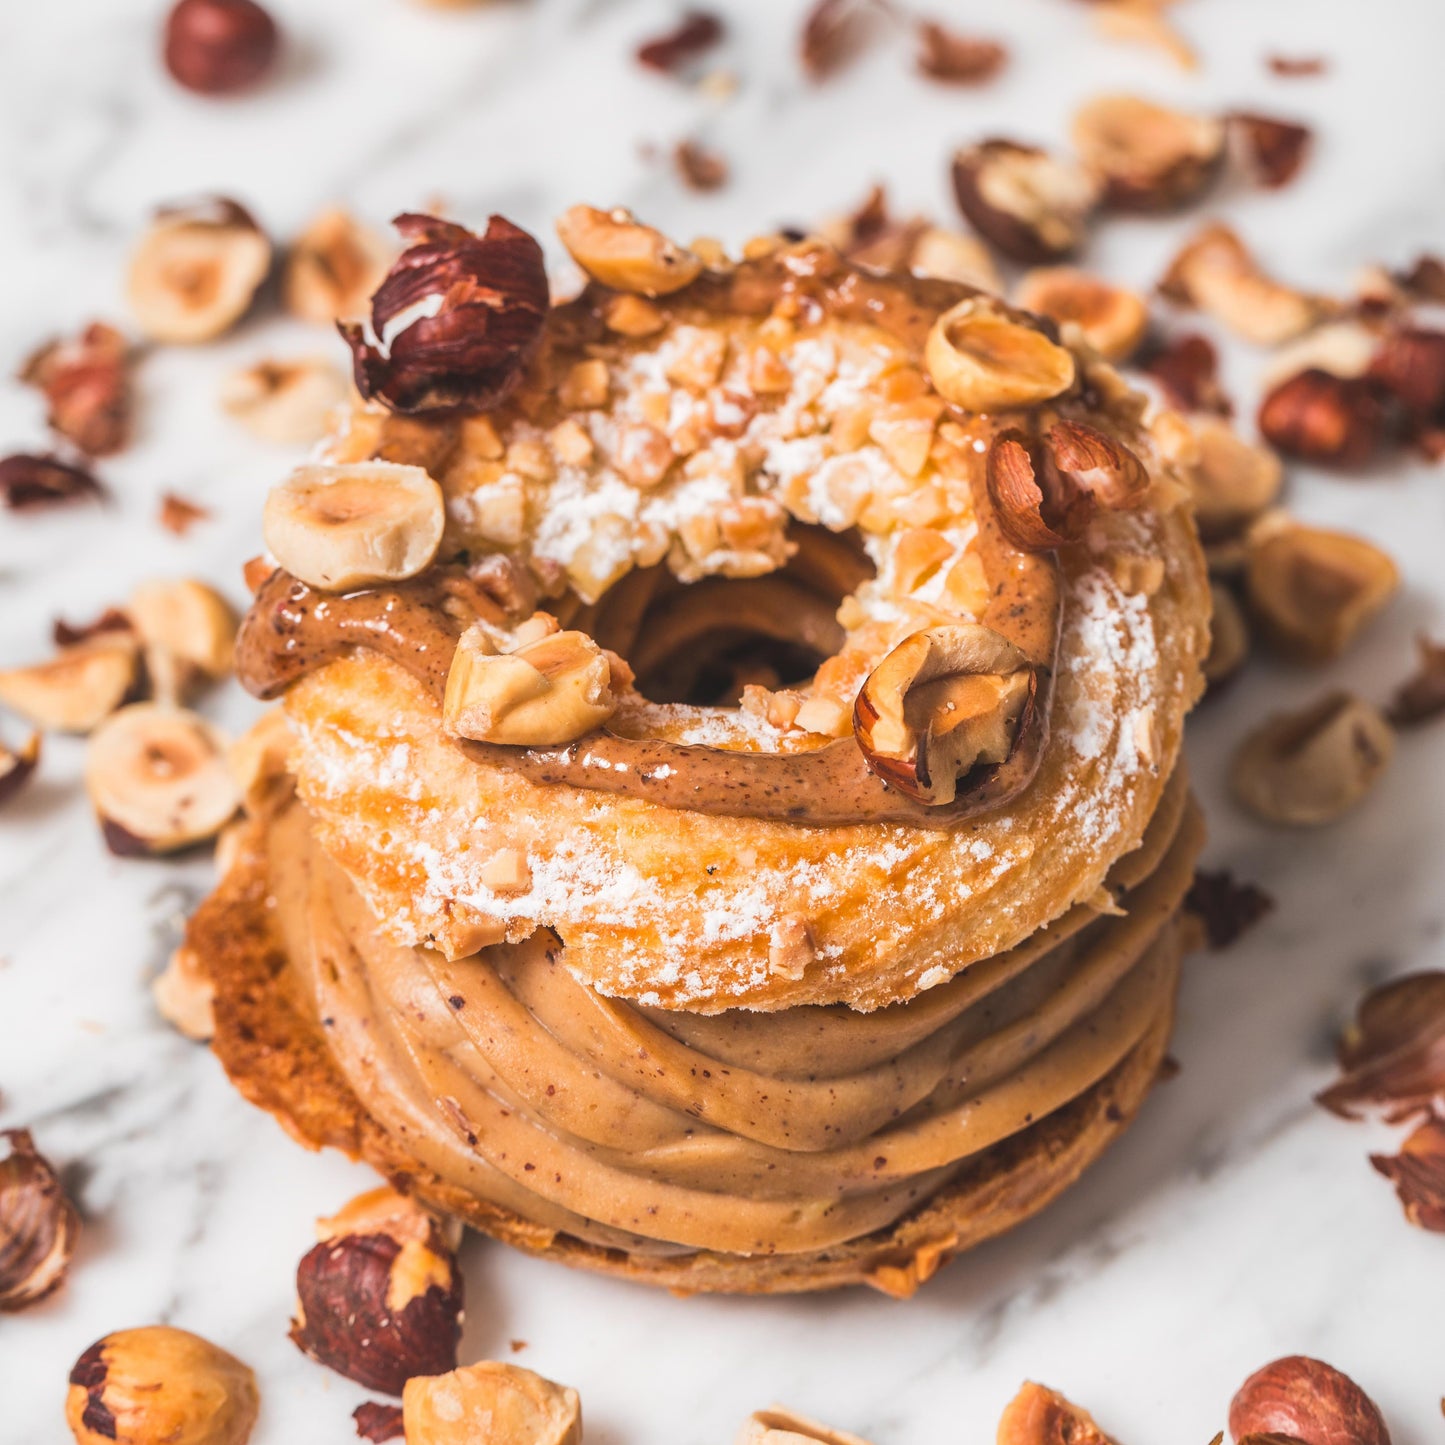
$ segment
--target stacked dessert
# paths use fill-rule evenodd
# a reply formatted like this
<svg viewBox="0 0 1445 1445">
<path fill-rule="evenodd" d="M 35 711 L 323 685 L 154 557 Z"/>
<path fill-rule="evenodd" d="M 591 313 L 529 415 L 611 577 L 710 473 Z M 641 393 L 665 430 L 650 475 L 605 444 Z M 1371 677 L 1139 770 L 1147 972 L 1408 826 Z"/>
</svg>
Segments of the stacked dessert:
<svg viewBox="0 0 1445 1445">
<path fill-rule="evenodd" d="M 1068 334 L 958 283 L 857 269 L 819 241 L 762 240 L 735 263 L 708 245 L 684 251 L 624 213 L 577 208 L 558 229 L 590 281 L 578 297 L 551 307 L 536 241 L 495 217 L 484 237 L 429 218 L 405 218 L 411 244 L 375 298 L 371 327 L 349 329 L 360 399 L 323 449 L 266 502 L 267 563 L 238 646 L 241 677 L 259 696 L 285 700 L 253 737 L 250 813 L 219 888 L 193 921 L 188 945 L 215 989 L 215 1049 L 240 1089 L 309 1146 L 339 1146 L 483 1231 L 535 1252 L 683 1290 L 784 1291 L 862 1282 L 907 1295 L 951 1255 L 1014 1224 L 1058 1195 L 1127 1123 L 1146 1095 L 1167 1049 L 1184 931 L 1180 910 L 1202 834 L 1178 756 L 1208 639 L 1208 588 L 1184 490 L 1143 422 L 1144 402 Z"/>
</svg>

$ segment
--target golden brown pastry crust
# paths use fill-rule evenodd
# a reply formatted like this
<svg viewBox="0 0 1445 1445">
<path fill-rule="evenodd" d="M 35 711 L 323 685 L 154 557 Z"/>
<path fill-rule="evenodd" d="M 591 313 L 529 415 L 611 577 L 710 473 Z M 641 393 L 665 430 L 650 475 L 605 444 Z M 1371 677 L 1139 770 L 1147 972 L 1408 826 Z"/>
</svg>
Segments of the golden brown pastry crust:
<svg viewBox="0 0 1445 1445">
<path fill-rule="evenodd" d="M 323 1038 L 292 991 L 289 968 L 269 925 L 261 823 L 251 823 L 226 878 L 192 919 L 188 940 L 216 988 L 214 1049 L 242 1096 L 275 1115 L 292 1136 L 309 1148 L 334 1147 L 367 1161 L 403 1189 L 412 1190 L 488 1234 L 535 1254 L 685 1292 L 786 1293 L 865 1283 L 900 1297 L 910 1294 L 950 1257 L 1017 1224 L 1049 1203 L 1118 1135 L 1137 1111 L 1157 1074 L 1172 1026 L 1174 979 L 1189 925 L 1176 916 L 1166 924 L 1157 945 L 1167 957 L 1170 980 L 1163 1007 L 1141 1042 L 1102 1080 L 1048 1118 L 978 1156 L 941 1192 L 889 1229 L 812 1254 L 743 1257 L 698 1252 L 658 1257 L 604 1249 L 541 1227 L 456 1189 L 417 1165 L 364 1111 L 333 1062 Z"/>
</svg>

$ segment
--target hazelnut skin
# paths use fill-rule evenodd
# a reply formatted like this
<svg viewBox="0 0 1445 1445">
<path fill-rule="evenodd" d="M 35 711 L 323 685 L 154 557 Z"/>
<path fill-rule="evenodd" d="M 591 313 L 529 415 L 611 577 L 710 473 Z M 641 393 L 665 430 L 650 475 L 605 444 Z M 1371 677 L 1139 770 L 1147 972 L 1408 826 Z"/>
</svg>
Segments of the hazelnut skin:
<svg viewBox="0 0 1445 1445">
<path fill-rule="evenodd" d="M 273 64 L 279 47 L 280 34 L 270 14 L 253 0 L 179 0 L 169 15 L 165 30 L 164 57 L 167 70 L 183 87 L 202 95 L 223 95 L 243 90 L 258 82 Z"/>
</svg>

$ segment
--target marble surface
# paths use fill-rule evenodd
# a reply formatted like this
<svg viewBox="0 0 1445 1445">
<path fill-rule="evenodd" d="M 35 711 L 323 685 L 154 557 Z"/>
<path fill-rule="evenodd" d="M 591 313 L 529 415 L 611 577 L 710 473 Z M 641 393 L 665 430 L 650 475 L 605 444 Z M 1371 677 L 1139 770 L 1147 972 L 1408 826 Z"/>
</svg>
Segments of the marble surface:
<svg viewBox="0 0 1445 1445">
<path fill-rule="evenodd" d="M 778 1399 L 891 1445 L 988 1438 L 1003 1404 L 1025 1376 L 1064 1388 L 1125 1441 L 1208 1441 L 1240 1379 L 1276 1354 L 1312 1351 L 1354 1373 L 1378 1399 L 1404 1445 L 1441 1438 L 1440 1238 L 1411 1229 L 1364 1157 L 1387 1133 L 1332 1120 L 1309 1102 L 1328 1075 L 1331 1033 L 1369 981 L 1445 961 L 1439 857 L 1445 804 L 1445 726 L 1409 737 L 1379 791 L 1342 826 L 1304 835 L 1275 834 L 1236 815 L 1220 784 L 1229 746 L 1261 712 L 1339 683 L 1380 699 L 1408 668 L 1417 629 L 1445 630 L 1445 476 L 1404 462 L 1362 481 L 1292 470 L 1289 502 L 1302 516 L 1357 528 L 1393 550 L 1407 578 L 1402 598 L 1361 647 L 1322 675 L 1257 667 L 1192 723 L 1191 759 L 1212 820 L 1211 859 L 1269 887 L 1279 909 L 1237 949 L 1189 964 L 1176 1051 L 1183 1073 L 1159 1091 L 1125 1141 L 1061 1203 L 1007 1239 L 976 1252 L 906 1306 L 864 1292 L 800 1301 L 684 1300 L 561 1270 L 473 1240 L 468 1246 L 466 1358 L 510 1357 L 580 1388 L 591 1440 L 608 1445 L 717 1445 L 751 1409 Z M 936 89 L 913 77 L 902 47 L 886 43 L 822 89 L 800 80 L 793 46 L 798 0 L 735 2 L 722 62 L 740 81 L 727 100 L 637 70 L 630 49 L 676 13 L 668 0 L 536 0 L 450 13 L 393 0 L 271 0 L 292 39 L 283 70 L 254 98 L 211 104 L 177 92 L 155 58 L 161 0 L 72 0 L 4 6 L 0 39 L 0 376 L 42 338 L 97 316 L 122 318 L 121 259 L 152 204 L 202 189 L 235 193 L 282 235 L 333 199 L 376 219 L 439 199 L 468 221 L 498 210 L 539 232 L 574 199 L 627 204 L 681 235 L 712 232 L 734 242 L 773 224 L 835 211 L 884 178 L 900 204 L 949 215 L 945 160 L 951 145 L 988 133 L 1061 140 L 1076 102 L 1110 86 L 1206 106 L 1247 105 L 1317 124 L 1318 152 L 1299 184 L 1277 196 L 1226 189 L 1212 202 L 1291 280 L 1339 292 L 1362 264 L 1445 243 L 1445 16 L 1436 0 L 1188 0 L 1176 13 L 1204 59 L 1187 77 L 1156 53 L 1102 42 L 1070 0 L 938 0 L 937 10 L 1010 41 L 1014 61 L 1000 82 L 981 90 Z M 231 1091 L 211 1057 L 160 1023 L 145 987 L 210 878 L 207 862 L 125 862 L 106 856 L 77 787 L 81 746 L 49 742 L 42 779 L 0 817 L 0 1126 L 28 1125 L 65 1171 L 87 1223 L 69 1286 L 41 1309 L 0 1320 L 0 1441 L 13 1445 L 58 1441 L 68 1365 L 94 1337 L 117 1327 L 167 1320 L 212 1336 L 256 1367 L 265 1396 L 257 1445 L 348 1440 L 360 1390 L 305 1360 L 285 1338 L 294 1269 L 312 1224 L 369 1179 L 337 1156 L 307 1156 Z M 240 597 L 239 562 L 257 550 L 259 500 L 292 456 L 248 439 L 216 412 L 217 383 L 237 362 L 338 349 L 327 334 L 271 319 L 207 349 L 159 351 L 144 362 L 138 444 L 103 467 L 115 499 L 106 509 L 0 520 L 0 662 L 42 656 L 52 614 L 84 618 L 155 573 L 204 574 Z M 1156 275 L 1190 218 L 1102 226 L 1089 261 L 1138 285 Z M 713 196 L 689 194 L 655 155 L 690 135 L 727 154 L 734 180 Z M 35 397 L 0 382 L 0 444 L 32 447 L 44 436 Z M 158 496 L 173 488 L 215 513 L 182 541 L 157 528 Z M 1270 51 L 1328 56 L 1326 77 L 1280 80 L 1262 62 Z M 1230 347 L 1229 382 L 1248 396 L 1262 358 Z M 235 691 L 208 705 L 233 726 L 255 710 Z"/>
</svg>

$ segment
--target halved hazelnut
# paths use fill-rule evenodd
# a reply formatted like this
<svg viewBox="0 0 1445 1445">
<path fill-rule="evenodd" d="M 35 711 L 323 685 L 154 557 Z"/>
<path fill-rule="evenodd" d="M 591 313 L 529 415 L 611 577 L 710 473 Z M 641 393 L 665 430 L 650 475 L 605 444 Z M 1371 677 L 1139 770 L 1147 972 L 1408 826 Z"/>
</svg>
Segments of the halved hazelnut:
<svg viewBox="0 0 1445 1445">
<path fill-rule="evenodd" d="M 358 1195 L 338 1215 L 316 1221 L 319 1243 L 301 1260 L 297 1273 L 297 1315 L 289 1334 L 294 1343 L 315 1360 L 371 1389 L 398 1396 L 412 1376 L 438 1375 L 455 1368 L 461 1331 L 463 1282 L 454 1257 L 459 1232 L 430 1209 L 388 1187 Z"/>
<path fill-rule="evenodd" d="M 1085 239 L 1088 221 L 1100 198 L 1099 186 L 1085 170 L 1042 149 L 1002 139 L 990 139 L 958 151 L 953 158 L 952 175 L 955 195 L 962 214 L 979 233 L 1006 255 L 1025 264 L 1040 265 L 1063 259 L 1077 250 Z"/>
<path fill-rule="evenodd" d="M 0 671 L 0 703 L 7 705 L 41 729 L 86 734 L 120 706 L 138 681 L 138 646 L 132 632 L 103 632 L 82 643 L 63 648 L 52 660 L 34 666 Z"/>
<path fill-rule="evenodd" d="M 1212 315 L 1244 339 L 1266 346 L 1277 346 L 1310 329 L 1326 314 L 1328 307 L 1318 299 L 1290 288 L 1267 276 L 1237 234 L 1224 224 L 1213 223 L 1194 236 L 1176 255 L 1160 284 L 1159 291 L 1178 304 L 1193 306 Z"/>
<path fill-rule="evenodd" d="M 579 204 L 566 211 L 556 222 L 557 235 L 579 266 L 597 282 L 619 291 L 653 297 L 674 293 L 694 280 L 702 269 L 701 259 L 673 242 L 653 228 L 639 223 L 622 207 L 607 211 Z"/>
<path fill-rule="evenodd" d="M 1386 426 L 1386 411 L 1372 383 L 1364 378 L 1344 378 L 1312 367 L 1278 384 L 1263 398 L 1258 415 L 1259 430 L 1273 446 L 1286 453 L 1320 465 L 1354 468 L 1367 464 L 1382 442 Z"/>
<path fill-rule="evenodd" d="M 215 985 L 204 970 L 199 957 L 191 948 L 183 945 L 172 953 L 165 969 L 151 981 L 152 998 L 160 1015 L 185 1037 L 200 1042 L 210 1041 L 215 1031 L 214 1009 Z"/>
<path fill-rule="evenodd" d="M 1224 156 L 1225 126 L 1218 118 L 1181 113 L 1130 95 L 1109 95 L 1090 101 L 1075 114 L 1072 127 L 1073 142 L 1083 163 L 1103 184 L 1106 204 L 1124 210 L 1157 211 L 1175 208 L 1197 197 L 1213 179 Z"/>
<path fill-rule="evenodd" d="M 581 1406 L 577 1392 L 517 1366 L 484 1361 L 430 1377 L 409 1379 L 403 1392 L 404 1433 L 408 1445 L 562 1445 L 580 1445 L 582 1434 Z"/>
<path fill-rule="evenodd" d="M 1250 632 L 1244 613 L 1232 590 L 1216 581 L 1211 583 L 1212 615 L 1209 651 L 1202 665 L 1202 671 L 1209 689 L 1215 691 L 1234 676 L 1247 659 L 1250 646 Z"/>
<path fill-rule="evenodd" d="M 1233 793 L 1246 808 L 1265 821 L 1295 826 L 1314 826 L 1332 821 L 1362 801 L 1394 755 L 1394 732 L 1377 708 L 1343 691 L 1330 694 L 1303 710 L 1275 715 L 1244 739 L 1234 757 L 1230 777 Z"/>
<path fill-rule="evenodd" d="M 339 370 L 324 358 L 308 358 L 291 361 L 264 360 L 231 373 L 224 381 L 220 395 L 221 408 L 255 435 L 267 441 L 290 445 L 312 443 L 324 434 L 330 415 L 347 398 L 347 383 Z"/>
<path fill-rule="evenodd" d="M 37 732 L 32 734 L 25 745 L 17 752 L 0 741 L 0 805 L 4 804 L 17 794 L 34 773 L 39 761 L 41 749 L 41 735 Z"/>
<path fill-rule="evenodd" d="M 962 283 L 990 293 L 1000 293 L 1002 286 L 997 269 L 987 248 L 975 237 L 934 226 L 928 226 L 919 233 L 912 246 L 907 259 L 908 268 L 917 275 Z"/>
<path fill-rule="evenodd" d="M 385 239 L 340 208 L 330 208 L 319 214 L 291 244 L 287 252 L 282 283 L 283 301 L 288 311 L 299 319 L 321 323 L 362 316 L 385 276 L 393 258 L 393 249 Z"/>
<path fill-rule="evenodd" d="M 981 625 L 959 623 L 916 632 L 897 645 L 874 669 L 857 695 L 853 727 L 868 767 L 888 784 L 915 801 L 931 805 L 951 804 L 957 795 L 959 781 L 975 766 L 1003 763 L 1010 754 L 1036 687 L 1035 672 L 1022 652 L 1002 636 Z"/>
<path fill-rule="evenodd" d="M 754 1412 L 741 1426 L 735 1439 L 735 1445 L 869 1445 L 862 1437 L 827 1425 L 792 1411 L 777 1406 Z"/>
<path fill-rule="evenodd" d="M 925 367 L 935 388 L 948 401 L 973 412 L 992 412 L 1028 407 L 1061 394 L 1073 385 L 1076 373 L 1074 356 L 1019 313 L 991 297 L 979 296 L 960 302 L 935 321 L 925 344 Z"/>
<path fill-rule="evenodd" d="M 80 1219 L 51 1164 L 35 1149 L 29 1130 L 0 1131 L 0 1141 L 8 1146 L 7 1156 L 0 1160 L 0 1312 L 18 1312 L 48 1297 L 63 1284 L 80 1228 Z"/>
<path fill-rule="evenodd" d="M 214 837 L 238 809 L 241 796 L 226 764 L 226 741 L 219 731 L 193 712 L 140 702 L 121 709 L 94 731 L 88 744 L 85 771 L 86 788 L 111 852 L 124 856 L 170 853 Z"/>
<path fill-rule="evenodd" d="M 253 1372 L 237 1358 L 195 1334 L 169 1326 L 152 1326 L 112 1332 L 85 1350 L 71 1370 L 65 1408 L 66 1420 L 79 1445 L 241 1445 L 249 1440 L 259 1411 L 259 1396 Z"/>
<path fill-rule="evenodd" d="M 145 651 L 146 667 L 153 693 L 161 701 L 182 702 L 204 684 L 224 678 L 232 669 L 238 620 L 229 603 L 213 587 L 194 579 L 156 580 L 140 585 L 133 594 L 126 611 Z"/>
<path fill-rule="evenodd" d="M 445 507 L 440 485 L 420 467 L 372 461 L 359 463 L 303 465 L 268 495 L 263 512 L 263 533 L 267 546 L 282 567 L 309 585 L 329 591 L 344 591 L 414 577 L 430 566 L 439 550 L 445 525 Z"/>
<path fill-rule="evenodd" d="M 1026 1382 L 1006 1408 L 1000 1420 L 997 1433 L 997 1445 L 1111 1445 L 1111 1441 L 1101 1430 L 1088 1412 L 1073 1404 L 1058 1392 L 1033 1382 Z"/>
<path fill-rule="evenodd" d="M 1246 442 L 1226 421 L 1202 416 L 1193 421 L 1196 446 L 1195 460 L 1187 472 L 1199 531 L 1206 540 L 1218 540 L 1235 534 L 1274 503 L 1283 485 L 1283 468 L 1277 456 L 1269 449 Z"/>
<path fill-rule="evenodd" d="M 1289 1439 L 1305 1445 L 1390 1445 L 1389 1431 L 1376 1405 L 1353 1380 L 1325 1362 L 1301 1356 L 1278 1359 L 1250 1376 L 1235 1394 L 1229 1409 L 1229 1429 L 1237 1441 L 1252 1436 L 1264 1439 Z"/>
<path fill-rule="evenodd" d="M 128 296 L 133 313 L 146 335 L 159 342 L 191 343 L 209 340 L 225 332 L 246 313 L 271 268 L 272 244 L 248 212 L 234 201 L 218 199 L 160 211 L 133 254 L 128 279 Z"/>
<path fill-rule="evenodd" d="M 1119 362 L 1133 354 L 1143 339 L 1149 323 L 1148 308 L 1142 297 L 1070 267 L 1038 268 L 1022 277 L 1016 297 L 1019 306 L 1046 316 L 1062 325 L 1066 323 L 1076 326 L 1088 345 L 1108 361 Z"/>
<path fill-rule="evenodd" d="M 1315 663 L 1337 657 L 1395 594 L 1400 583 L 1399 569 L 1389 555 L 1362 537 L 1296 524 L 1272 529 L 1249 542 L 1246 578 L 1249 604 L 1268 640 L 1289 655 Z"/>
<path fill-rule="evenodd" d="M 480 624 L 462 634 L 449 672 L 443 706 L 443 727 L 456 736 L 493 743 L 532 747 L 570 743 L 601 726 L 613 715 L 617 705 L 609 656 L 591 637 L 579 631 L 559 631 L 527 643 L 510 653 L 498 653 L 490 635 Z"/>
<path fill-rule="evenodd" d="M 1149 475 L 1137 456 L 1118 440 L 1087 424 L 1062 420 L 1051 427 L 1040 446 L 1032 443 L 1018 430 L 1006 430 L 992 440 L 986 463 L 986 487 L 1001 528 L 1013 545 L 1030 552 L 1048 551 L 1077 540 L 1098 510 L 1128 510 L 1141 504 L 1150 486 Z"/>
</svg>

